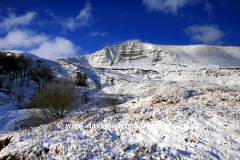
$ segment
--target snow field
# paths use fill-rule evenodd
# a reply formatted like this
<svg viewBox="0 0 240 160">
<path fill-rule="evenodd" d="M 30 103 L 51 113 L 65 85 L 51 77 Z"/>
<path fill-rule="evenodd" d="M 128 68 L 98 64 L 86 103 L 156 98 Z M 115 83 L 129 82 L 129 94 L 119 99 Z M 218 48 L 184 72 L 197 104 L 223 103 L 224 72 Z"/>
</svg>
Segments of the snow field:
<svg viewBox="0 0 240 160">
<path fill-rule="evenodd" d="M 136 159 L 140 157 L 142 159 L 178 159 L 182 158 L 195 159 L 239 159 L 240 138 L 239 91 L 218 85 L 206 85 L 195 83 L 172 82 L 154 84 L 151 88 L 142 89 L 138 97 L 127 102 L 119 105 L 118 113 L 114 114 L 109 108 L 97 108 L 84 111 L 76 111 L 72 116 L 60 121 L 26 130 L 2 132 L 0 140 L 13 135 L 11 143 L 0 152 L 0 157 L 4 155 L 13 155 L 17 153 L 30 159 L 34 158 L 59 159 L 65 158 L 74 159 Z M 113 127 L 99 127 L 108 125 Z M 103 100 L 101 103 L 106 104 Z M 210 101 L 212 103 L 206 104 Z"/>
</svg>

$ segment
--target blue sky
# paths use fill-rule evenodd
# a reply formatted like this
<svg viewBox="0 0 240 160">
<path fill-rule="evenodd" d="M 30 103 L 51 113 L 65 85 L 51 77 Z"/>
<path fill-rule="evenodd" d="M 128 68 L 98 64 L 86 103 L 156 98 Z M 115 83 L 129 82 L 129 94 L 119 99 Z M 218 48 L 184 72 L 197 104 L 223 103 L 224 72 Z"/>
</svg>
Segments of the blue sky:
<svg viewBox="0 0 240 160">
<path fill-rule="evenodd" d="M 181 45 L 202 44 L 232 46 L 239 46 L 240 38 L 240 0 L 1 0 L 0 5 L 0 49 L 4 49 L 13 50 L 11 49 L 21 50 L 32 53 L 44 58 L 52 59 L 91 54 L 107 46 L 118 45 L 130 40 L 159 44 L 170 45 Z"/>
</svg>

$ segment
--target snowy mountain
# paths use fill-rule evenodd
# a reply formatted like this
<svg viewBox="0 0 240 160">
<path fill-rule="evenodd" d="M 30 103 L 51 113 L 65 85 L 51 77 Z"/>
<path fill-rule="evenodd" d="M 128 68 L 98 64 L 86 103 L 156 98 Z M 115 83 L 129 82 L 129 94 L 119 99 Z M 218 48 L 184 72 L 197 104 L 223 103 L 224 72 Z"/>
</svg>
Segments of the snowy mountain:
<svg viewBox="0 0 240 160">
<path fill-rule="evenodd" d="M 147 43 L 127 41 L 125 44 L 109 47 L 107 47 L 90 55 L 63 59 L 61 59 L 70 63 L 79 63 L 90 66 L 97 67 L 117 67 L 125 67 L 149 65 L 164 64 L 190 64 L 213 65 L 217 65 L 223 67 L 240 67 L 240 47 L 229 47 L 219 46 L 199 45 L 181 46 L 161 45 L 156 45 Z"/>
<path fill-rule="evenodd" d="M 74 77 L 79 70 L 87 75 L 88 87 L 82 87 L 81 90 L 86 93 L 89 100 L 87 104 L 80 104 L 78 109 L 64 119 L 40 126 L 25 129 L 24 126 L 32 127 L 28 120 L 28 110 L 15 110 L 14 105 L 17 98 L 10 100 L 3 90 L 0 91 L 0 106 L 2 110 L 0 117 L 0 141 L 11 137 L 11 142 L 6 146 L 0 148 L 0 158 L 17 156 L 29 159 L 147 159 L 239 159 L 240 139 L 240 57 L 240 47 L 231 47 L 200 45 L 181 46 L 165 45 L 160 45 L 138 42 L 127 42 L 124 44 L 105 48 L 90 55 L 53 60 L 44 60 L 30 54 L 17 51 L 2 51 L 6 52 L 12 52 L 26 56 L 31 56 L 36 60 L 40 60 L 47 64 L 51 67 L 57 77 L 64 76 L 70 76 Z M 108 101 L 110 96 L 118 99 L 117 114 L 113 112 Z M 30 88 L 24 88 L 30 96 Z M 34 83 L 32 83 L 32 92 L 34 89 Z"/>
<path fill-rule="evenodd" d="M 208 82 L 220 84 L 239 84 L 240 82 L 238 81 L 239 73 L 238 67 L 240 67 L 240 47 L 230 47 L 218 46 L 200 45 L 182 46 L 160 45 L 138 42 L 127 42 L 124 44 L 105 48 L 90 55 L 56 60 L 56 62 L 78 68 L 80 66 L 88 70 L 92 70 L 101 76 L 105 76 L 104 80 L 109 81 L 113 78 L 119 79 L 119 74 L 123 80 L 125 76 L 130 77 L 134 74 L 134 79 L 141 81 L 161 81 L 165 80 L 180 81 L 193 81 Z M 100 78 L 96 80 L 100 86 L 104 82 L 99 82 Z M 98 70 L 101 69 L 105 71 L 103 72 Z M 103 81 L 102 77 L 100 81 Z M 87 75 L 89 71 L 86 72 Z"/>
</svg>

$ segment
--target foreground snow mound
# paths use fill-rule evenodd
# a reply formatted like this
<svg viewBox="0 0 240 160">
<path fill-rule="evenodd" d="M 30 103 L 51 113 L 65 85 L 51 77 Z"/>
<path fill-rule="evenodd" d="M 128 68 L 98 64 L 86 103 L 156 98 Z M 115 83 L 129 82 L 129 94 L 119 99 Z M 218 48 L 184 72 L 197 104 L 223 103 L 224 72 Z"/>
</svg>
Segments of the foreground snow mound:
<svg viewBox="0 0 240 160">
<path fill-rule="evenodd" d="M 136 42 L 131 42 L 129 41 L 124 44 L 105 48 L 90 55 L 61 59 L 70 63 L 82 63 L 80 64 L 96 67 L 107 67 L 111 66 L 126 67 L 138 66 L 147 65 L 149 66 L 157 64 L 187 64 L 185 63 L 192 64 L 196 63 L 203 65 L 216 65 L 224 67 L 240 67 L 240 47 L 231 47 L 203 45 L 176 46 L 168 45 L 156 45 L 148 43 Z"/>
<path fill-rule="evenodd" d="M 239 159 L 240 137 L 240 107 L 240 91 L 236 88 L 231 88 L 218 85 L 213 85 L 200 83 L 170 82 L 165 82 L 161 83 L 152 83 L 146 88 L 138 89 L 138 97 L 118 106 L 117 114 L 115 114 L 107 107 L 103 107 L 106 101 L 100 101 L 99 97 L 104 96 L 102 92 L 96 93 L 92 95 L 92 100 L 87 104 L 92 107 L 88 110 L 83 108 L 75 112 L 72 116 L 57 122 L 25 130 L 10 132 L 2 132 L 0 135 L 0 140 L 12 137 L 11 142 L 0 151 L 0 157 L 14 155 L 31 159 L 140 159 Z M 94 106 L 95 101 L 98 96 L 98 107 Z M 113 92 L 110 86 L 104 90 L 106 91 Z"/>
</svg>

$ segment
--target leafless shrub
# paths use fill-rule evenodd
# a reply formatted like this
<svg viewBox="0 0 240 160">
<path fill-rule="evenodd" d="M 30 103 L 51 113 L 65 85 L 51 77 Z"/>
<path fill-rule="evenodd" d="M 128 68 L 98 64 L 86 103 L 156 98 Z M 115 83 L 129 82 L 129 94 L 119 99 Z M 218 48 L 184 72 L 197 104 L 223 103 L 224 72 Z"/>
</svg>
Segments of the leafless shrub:
<svg viewBox="0 0 240 160">
<path fill-rule="evenodd" d="M 106 100 L 108 105 L 109 105 L 109 106 L 112 112 L 113 110 L 114 114 L 116 114 L 118 109 L 117 105 L 119 104 L 119 99 L 118 98 L 111 95 L 108 95 Z"/>
<path fill-rule="evenodd" d="M 154 87 L 152 86 L 142 92 L 141 95 L 143 98 L 156 94 L 156 93 L 158 89 L 158 87 Z"/>
<path fill-rule="evenodd" d="M 12 137 L 9 137 L 5 139 L 0 141 L 0 151 L 5 147 L 11 142 Z"/>
<path fill-rule="evenodd" d="M 211 92 L 221 91 L 222 92 L 230 92 L 228 90 L 222 87 L 208 87 L 204 90 Z"/>
<path fill-rule="evenodd" d="M 12 160 L 21 160 L 25 158 L 23 157 L 22 157 L 16 153 L 13 155 L 7 155 L 1 158 L 1 160 L 9 160 L 7 159 Z"/>
<path fill-rule="evenodd" d="M 194 138 L 195 139 L 190 138 L 186 138 L 184 139 L 187 143 L 188 142 L 198 143 L 200 141 L 198 139 Z"/>
<path fill-rule="evenodd" d="M 68 114 L 75 109 L 76 109 L 77 105 L 81 104 L 83 103 L 82 99 L 78 97 L 79 91 L 74 82 L 68 79 L 63 79 L 59 81 L 58 82 L 58 83 L 54 82 L 50 83 L 43 87 L 40 93 L 36 92 L 33 96 L 29 103 L 27 105 L 30 110 L 31 118 L 37 122 L 41 124 L 56 120 L 57 119 L 65 117 Z"/>
<path fill-rule="evenodd" d="M 166 99 L 160 95 L 157 95 L 152 98 L 152 103 L 154 104 L 163 103 L 161 102 L 165 102 L 168 100 Z"/>
<path fill-rule="evenodd" d="M 88 103 L 89 99 L 86 92 L 81 93 L 78 97 L 80 99 L 78 100 L 85 104 Z"/>
<path fill-rule="evenodd" d="M 17 91 L 16 89 L 16 93 L 15 91 L 17 98 L 17 102 L 16 107 L 19 109 L 23 109 L 24 108 L 24 104 L 23 101 L 24 103 L 25 94 L 24 90 L 20 89 L 18 89 Z"/>
</svg>

